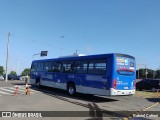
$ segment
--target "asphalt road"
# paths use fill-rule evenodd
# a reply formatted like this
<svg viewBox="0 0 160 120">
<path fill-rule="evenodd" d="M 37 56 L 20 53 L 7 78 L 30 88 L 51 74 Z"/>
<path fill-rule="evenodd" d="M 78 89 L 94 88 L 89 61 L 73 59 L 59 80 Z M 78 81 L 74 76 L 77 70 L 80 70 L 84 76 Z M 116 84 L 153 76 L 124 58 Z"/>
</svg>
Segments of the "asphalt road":
<svg viewBox="0 0 160 120">
<path fill-rule="evenodd" d="M 100 120 L 105 119 L 109 119 L 107 118 L 102 118 L 102 116 L 104 116 L 109 113 L 111 118 L 115 115 L 119 116 L 119 115 L 123 114 L 120 112 L 127 111 L 160 111 L 160 104 L 155 104 L 160 101 L 160 98 L 148 99 L 132 96 L 120 96 L 112 97 L 96 96 L 79 94 L 73 97 L 68 96 L 65 91 L 60 90 L 51 88 L 45 87 L 39 89 L 33 85 L 30 87 L 31 95 L 25 95 L 25 89 L 24 85 L 25 85 L 24 81 L 17 81 L 13 80 L 15 81 L 8 81 L 7 83 L 4 81 L 0 81 L 0 111 L 24 111 L 22 112 L 28 111 L 62 111 L 58 113 L 59 114 L 58 119 L 69 119 L 67 120 L 82 119 L 91 120 L 98 116 Z M 13 95 L 15 88 L 16 85 L 19 85 L 19 94 L 16 96 Z M 72 116 L 75 111 L 82 111 L 78 113 L 83 115 L 82 116 L 74 117 Z M 63 113 L 68 115 L 69 116 L 70 115 L 73 117 L 63 117 Z M 63 111 L 74 111 L 72 112 L 66 113 L 62 112 Z M 29 118 L 32 119 L 45 119 L 43 118 Z M 51 118 L 44 118 L 50 120 L 52 120 L 53 118 L 49 117 Z M 51 114 L 54 116 L 53 114 L 58 114 L 54 112 Z M 54 119 L 57 119 L 58 118 L 54 117 Z M 87 114 L 86 118 L 84 116 Z M 26 119 L 28 118 L 24 118 L 22 119 Z M 83 111 L 88 111 L 86 112 Z M 129 114 L 128 112 L 127 115 Z M 62 115 L 61 117 L 59 116 Z"/>
</svg>

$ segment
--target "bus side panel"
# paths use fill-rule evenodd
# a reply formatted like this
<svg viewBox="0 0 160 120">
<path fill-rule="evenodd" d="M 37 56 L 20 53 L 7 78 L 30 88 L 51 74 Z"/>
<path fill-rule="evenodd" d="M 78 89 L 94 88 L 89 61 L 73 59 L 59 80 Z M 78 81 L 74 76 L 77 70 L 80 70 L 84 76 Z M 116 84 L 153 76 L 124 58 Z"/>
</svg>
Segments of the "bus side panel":
<svg viewBox="0 0 160 120">
<path fill-rule="evenodd" d="M 81 86 L 83 93 L 90 94 L 108 95 L 110 95 L 109 91 L 110 89 L 112 77 L 112 69 L 113 63 L 112 61 L 113 57 L 111 56 L 107 56 L 106 59 L 107 62 L 106 67 L 107 67 L 106 70 L 106 74 L 102 75 L 95 75 L 89 74 L 85 75 L 85 74 L 80 76 L 81 80 Z"/>
<path fill-rule="evenodd" d="M 40 80 L 41 84 L 41 85 L 51 87 L 56 87 L 56 85 L 57 77 L 55 76 L 57 76 L 56 73 L 50 72 L 44 72 L 42 75 L 41 82 Z"/>
<path fill-rule="evenodd" d="M 60 73 L 55 73 L 54 79 L 55 79 L 56 88 L 58 88 L 66 90 L 66 79 L 64 78 L 66 78 L 65 75 L 66 74 Z"/>
<path fill-rule="evenodd" d="M 86 93 L 85 89 L 84 88 L 84 82 L 83 81 L 85 80 L 86 76 L 85 74 L 75 74 L 75 81 L 74 81 L 76 84 L 76 92 L 81 93 Z"/>
<path fill-rule="evenodd" d="M 91 94 L 108 95 L 106 94 L 108 94 L 107 85 L 107 76 L 105 75 L 86 75 L 86 81 L 85 79 L 86 83 L 85 81 L 85 87 L 83 87 L 86 92 L 86 93 Z"/>
<path fill-rule="evenodd" d="M 75 84 L 76 88 L 77 93 L 78 92 L 81 92 L 81 87 L 80 88 L 79 86 L 82 86 L 79 84 L 81 84 L 80 79 L 83 77 L 77 77 L 77 75 L 73 73 L 59 73 L 58 78 L 56 83 L 57 87 L 57 88 L 61 88 L 62 89 L 67 90 L 67 84 L 69 84 L 71 82 Z M 77 85 L 78 87 L 77 89 Z"/>
</svg>

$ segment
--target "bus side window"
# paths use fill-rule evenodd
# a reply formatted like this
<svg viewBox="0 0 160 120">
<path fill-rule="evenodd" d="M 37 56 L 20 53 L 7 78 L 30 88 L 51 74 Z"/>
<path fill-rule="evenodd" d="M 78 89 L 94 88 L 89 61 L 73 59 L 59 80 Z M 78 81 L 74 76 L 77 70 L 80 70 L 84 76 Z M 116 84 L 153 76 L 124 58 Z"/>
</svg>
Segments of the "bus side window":
<svg viewBox="0 0 160 120">
<path fill-rule="evenodd" d="M 47 68 L 49 73 L 50 71 L 51 73 L 51 64 L 53 63 L 49 62 L 48 63 Z"/>
<path fill-rule="evenodd" d="M 71 65 L 71 72 L 74 73 L 76 72 L 77 65 L 76 62 L 72 62 Z"/>
<path fill-rule="evenodd" d="M 88 73 L 93 74 L 106 74 L 106 59 L 93 59 L 95 60 L 90 60 L 89 62 Z"/>
<path fill-rule="evenodd" d="M 95 70 L 97 71 L 94 71 L 98 74 L 105 74 L 106 72 L 106 60 L 100 59 L 101 60 L 97 60 L 95 64 Z"/>
<path fill-rule="evenodd" d="M 97 61 L 93 60 L 89 60 L 88 73 L 91 74 L 95 74 L 95 62 Z"/>
<path fill-rule="evenodd" d="M 51 68 L 50 72 L 54 72 L 54 62 L 51 63 Z"/>
<path fill-rule="evenodd" d="M 38 63 L 37 66 L 37 71 L 43 71 L 43 67 L 44 63 Z"/>
<path fill-rule="evenodd" d="M 83 68 L 83 72 L 86 73 L 87 73 L 88 67 L 88 61 L 84 61 L 82 62 Z"/>
<path fill-rule="evenodd" d="M 60 62 L 53 62 L 51 65 L 51 71 L 54 72 L 60 72 L 61 66 Z"/>
<path fill-rule="evenodd" d="M 88 61 L 86 60 L 82 60 L 80 61 L 76 61 L 76 73 L 78 73 L 82 74 L 87 73 Z"/>
<path fill-rule="evenodd" d="M 72 72 L 71 69 L 71 63 L 73 62 L 69 61 L 64 61 L 62 65 L 61 71 L 64 73 L 71 73 Z"/>
<path fill-rule="evenodd" d="M 44 71 L 47 72 L 48 72 L 48 68 L 49 70 L 48 66 L 48 62 L 45 62 L 44 65 Z"/>
<path fill-rule="evenodd" d="M 61 72 L 65 72 L 65 68 L 62 64 L 61 71 Z"/>
<path fill-rule="evenodd" d="M 61 63 L 60 62 L 56 62 L 55 65 L 55 70 L 56 72 L 60 72 L 61 68 Z"/>
<path fill-rule="evenodd" d="M 37 71 L 36 70 L 37 65 L 36 67 L 37 64 L 35 63 L 33 63 L 31 67 L 31 72 Z"/>
<path fill-rule="evenodd" d="M 75 63 L 76 65 L 76 69 L 75 73 L 81 73 L 80 70 L 81 72 L 81 68 L 80 61 L 76 61 Z"/>
</svg>

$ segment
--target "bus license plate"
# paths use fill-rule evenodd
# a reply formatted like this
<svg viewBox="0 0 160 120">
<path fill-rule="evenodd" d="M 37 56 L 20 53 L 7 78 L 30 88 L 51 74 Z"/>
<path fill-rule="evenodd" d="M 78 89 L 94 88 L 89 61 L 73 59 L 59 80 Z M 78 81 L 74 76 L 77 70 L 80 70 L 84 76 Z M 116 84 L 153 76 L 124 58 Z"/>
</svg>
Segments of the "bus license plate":
<svg viewBox="0 0 160 120">
<path fill-rule="evenodd" d="M 124 87 L 124 89 L 128 89 L 128 87 Z"/>
</svg>

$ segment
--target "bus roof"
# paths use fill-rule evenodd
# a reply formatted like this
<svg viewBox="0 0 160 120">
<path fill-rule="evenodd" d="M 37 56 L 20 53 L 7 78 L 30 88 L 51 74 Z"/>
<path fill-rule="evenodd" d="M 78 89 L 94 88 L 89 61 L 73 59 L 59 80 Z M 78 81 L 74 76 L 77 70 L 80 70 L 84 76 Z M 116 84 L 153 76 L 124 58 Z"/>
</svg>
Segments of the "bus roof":
<svg viewBox="0 0 160 120">
<path fill-rule="evenodd" d="M 94 58 L 96 55 L 97 59 L 99 57 L 100 58 L 108 56 L 108 57 L 111 56 L 115 56 L 113 55 L 120 57 L 128 57 L 134 59 L 136 58 L 134 57 L 126 54 L 116 53 L 110 53 L 108 54 L 99 54 L 91 55 L 77 56 L 72 55 L 68 56 L 64 56 L 57 58 L 45 59 L 35 60 L 31 62 L 35 62 L 45 61 L 58 60 L 67 60 L 74 59 L 75 60 L 80 58 L 83 59 L 90 58 Z"/>
</svg>

